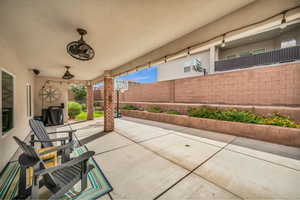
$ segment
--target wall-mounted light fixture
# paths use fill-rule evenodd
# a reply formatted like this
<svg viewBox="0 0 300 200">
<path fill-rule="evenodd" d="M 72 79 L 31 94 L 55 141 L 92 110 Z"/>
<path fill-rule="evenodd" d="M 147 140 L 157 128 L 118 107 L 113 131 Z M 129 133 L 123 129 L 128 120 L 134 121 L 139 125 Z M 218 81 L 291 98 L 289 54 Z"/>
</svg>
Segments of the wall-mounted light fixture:
<svg viewBox="0 0 300 200">
<path fill-rule="evenodd" d="M 32 69 L 32 70 L 35 75 L 39 75 L 40 74 L 40 70 L 36 69 Z"/>
<path fill-rule="evenodd" d="M 190 57 L 190 47 L 188 47 L 187 50 L 187 57 Z"/>
<path fill-rule="evenodd" d="M 287 27 L 286 16 L 286 12 L 284 12 L 282 18 L 280 28 L 283 29 Z"/>
<path fill-rule="evenodd" d="M 225 41 L 225 34 L 223 34 L 223 39 L 222 40 L 221 47 L 225 47 L 226 46 Z"/>
</svg>

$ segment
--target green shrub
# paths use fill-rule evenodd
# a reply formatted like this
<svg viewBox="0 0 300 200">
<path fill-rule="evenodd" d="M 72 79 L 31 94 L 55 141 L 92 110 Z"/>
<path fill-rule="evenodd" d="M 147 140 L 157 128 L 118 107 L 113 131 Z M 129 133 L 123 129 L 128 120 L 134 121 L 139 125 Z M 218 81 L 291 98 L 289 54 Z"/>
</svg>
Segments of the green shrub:
<svg viewBox="0 0 300 200">
<path fill-rule="evenodd" d="M 263 117 L 257 115 L 249 111 L 244 111 L 233 109 L 231 110 L 219 111 L 216 115 L 216 119 L 230 121 L 240 122 L 249 123 L 262 124 L 263 122 Z"/>
<path fill-rule="evenodd" d="M 288 118 L 280 115 L 278 113 L 274 113 L 274 114 L 270 116 L 265 118 L 264 120 L 264 124 L 271 125 L 281 126 L 283 127 L 300 128 L 300 125 L 296 123 Z"/>
<path fill-rule="evenodd" d="M 209 108 L 204 107 L 202 108 L 190 108 L 188 111 L 188 115 L 192 117 L 207 118 L 217 118 L 215 117 L 217 110 Z"/>
<path fill-rule="evenodd" d="M 72 91 L 74 95 L 74 99 L 78 102 L 82 103 L 86 102 L 86 98 L 87 94 L 86 87 L 82 85 L 78 85 L 76 86 L 72 86 L 71 91 Z"/>
<path fill-rule="evenodd" d="M 122 109 L 129 110 L 138 110 L 138 108 L 132 105 L 126 105 L 122 107 Z"/>
<path fill-rule="evenodd" d="M 271 125 L 281 126 L 285 127 L 300 128 L 300 125 L 291 120 L 286 117 L 282 116 L 278 114 L 274 114 L 270 116 L 260 116 L 250 111 L 244 111 L 235 109 L 227 110 L 217 110 L 217 109 L 202 107 L 204 108 L 193 108 L 188 110 L 188 115 L 192 117 L 206 118 L 220 120 L 239 122 L 248 123 L 262 124 Z"/>
<path fill-rule="evenodd" d="M 87 111 L 87 105 L 85 104 L 81 104 L 82 108 L 82 111 Z"/>
<path fill-rule="evenodd" d="M 146 110 L 149 112 L 157 113 L 161 113 L 164 112 L 160 109 L 162 108 L 157 107 L 151 107 Z"/>
<path fill-rule="evenodd" d="M 79 103 L 75 102 L 68 102 L 68 114 L 71 119 L 76 119 L 74 118 L 78 115 L 82 112 L 82 107 Z"/>
<path fill-rule="evenodd" d="M 173 110 L 170 110 L 165 113 L 169 114 L 180 115 L 181 113 L 177 111 Z"/>
</svg>

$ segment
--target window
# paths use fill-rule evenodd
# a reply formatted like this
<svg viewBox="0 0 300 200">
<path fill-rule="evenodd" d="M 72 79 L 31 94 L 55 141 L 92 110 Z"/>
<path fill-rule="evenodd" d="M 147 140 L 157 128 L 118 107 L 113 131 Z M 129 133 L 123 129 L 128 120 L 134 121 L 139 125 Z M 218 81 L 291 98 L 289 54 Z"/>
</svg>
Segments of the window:
<svg viewBox="0 0 300 200">
<path fill-rule="evenodd" d="M 286 40 L 281 42 L 281 48 L 285 48 L 289 47 L 296 46 L 296 40 L 294 39 L 290 39 L 292 40 Z"/>
<path fill-rule="evenodd" d="M 253 54 L 255 55 L 256 54 L 265 53 L 266 51 L 266 49 L 264 48 L 260 49 L 253 50 Z"/>
<path fill-rule="evenodd" d="M 232 55 L 230 55 L 226 56 L 226 59 L 231 59 L 236 58 L 236 55 L 234 54 Z"/>
<path fill-rule="evenodd" d="M 251 54 L 249 51 L 244 52 L 240 53 L 240 57 L 252 55 Z"/>
<path fill-rule="evenodd" d="M 26 93 L 27 109 L 27 116 L 30 117 L 32 116 L 32 103 L 31 90 L 31 86 L 32 85 L 28 84 L 26 86 Z"/>
<path fill-rule="evenodd" d="M 14 79 L 13 75 L 5 71 L 1 70 L 1 79 L 2 99 L 2 125 L 1 123 L 2 129 L 2 135 L 3 135 L 12 129 L 13 129 L 14 125 Z"/>
<path fill-rule="evenodd" d="M 184 66 L 184 73 L 186 73 L 191 71 L 191 67 L 190 66 L 186 66 L 185 68 Z"/>
</svg>

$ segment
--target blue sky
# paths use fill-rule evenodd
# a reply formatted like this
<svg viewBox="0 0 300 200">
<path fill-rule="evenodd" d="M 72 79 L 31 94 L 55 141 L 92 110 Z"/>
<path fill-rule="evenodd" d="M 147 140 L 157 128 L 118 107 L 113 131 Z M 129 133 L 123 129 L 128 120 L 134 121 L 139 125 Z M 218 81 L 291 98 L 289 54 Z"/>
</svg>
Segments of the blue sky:
<svg viewBox="0 0 300 200">
<path fill-rule="evenodd" d="M 150 83 L 157 82 L 157 66 L 152 66 L 152 67 L 137 71 L 138 72 L 131 73 L 127 75 L 124 75 L 116 78 L 130 80 L 135 81 L 141 83 Z M 103 83 L 100 83 L 96 84 L 96 87 L 102 87 L 103 85 Z"/>
<path fill-rule="evenodd" d="M 141 83 L 149 83 L 156 82 L 157 80 L 157 67 L 155 66 L 148 68 L 132 73 L 118 77 L 119 79 L 123 79 L 135 81 Z"/>
</svg>

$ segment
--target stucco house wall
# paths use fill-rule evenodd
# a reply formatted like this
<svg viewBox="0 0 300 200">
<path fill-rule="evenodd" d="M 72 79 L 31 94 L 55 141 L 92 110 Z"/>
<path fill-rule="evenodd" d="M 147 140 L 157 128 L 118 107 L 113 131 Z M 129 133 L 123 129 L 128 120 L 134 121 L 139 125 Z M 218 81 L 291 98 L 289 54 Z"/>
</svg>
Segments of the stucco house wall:
<svg viewBox="0 0 300 200">
<path fill-rule="evenodd" d="M 0 68 L 14 75 L 15 77 L 15 84 L 14 97 L 15 101 L 14 116 L 14 128 L 3 135 L 0 135 L 0 150 L 1 154 L 0 159 L 0 170 L 4 168 L 5 165 L 9 160 L 17 149 L 17 145 L 12 137 L 15 136 L 19 137 L 20 139 L 24 139 L 30 131 L 28 121 L 31 117 L 27 115 L 26 86 L 29 83 L 32 87 L 32 94 L 34 90 L 34 76 L 32 72 L 26 64 L 21 61 L 16 53 L 11 49 L 9 44 L 7 43 L 0 36 L 0 52 L 1 56 L 0 63 Z M 32 110 L 34 110 L 33 96 L 32 98 Z"/>
<path fill-rule="evenodd" d="M 209 50 L 208 50 L 191 56 L 182 58 L 172 61 L 159 65 L 157 71 L 157 81 L 171 80 L 181 78 L 193 77 L 201 75 L 203 75 L 203 73 L 197 72 L 192 69 L 191 70 L 190 72 L 186 72 L 185 74 L 184 70 L 185 62 L 186 62 L 195 58 L 196 58 L 201 61 L 203 67 L 207 69 L 207 71 L 209 71 L 210 63 L 209 64 L 210 58 L 210 54 Z"/>
<path fill-rule="evenodd" d="M 50 106 L 60 106 L 62 102 L 65 106 L 64 109 L 64 121 L 67 122 L 68 118 L 68 108 L 67 110 L 68 96 L 69 84 L 66 82 L 58 78 L 47 77 L 41 76 L 37 76 L 35 79 L 35 87 L 34 94 L 35 110 L 34 115 L 36 116 L 40 116 L 41 114 L 42 108 L 47 108 Z M 52 87 L 56 89 L 59 93 L 59 98 L 55 101 L 51 103 L 45 101 L 43 102 L 41 96 L 39 95 L 42 88 L 46 81 L 50 82 L 46 85 Z M 43 106 L 42 103 L 44 104 Z"/>
</svg>

